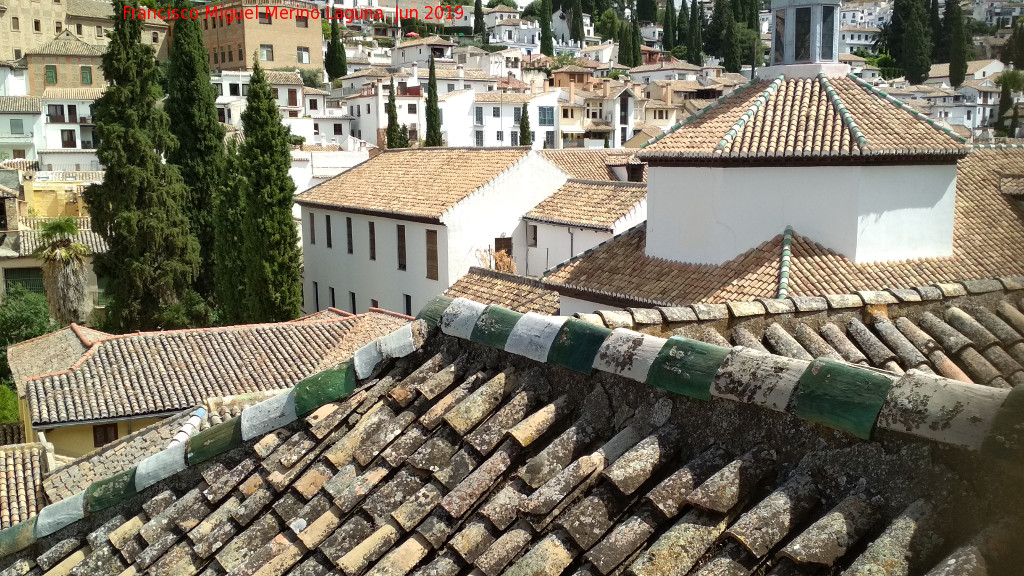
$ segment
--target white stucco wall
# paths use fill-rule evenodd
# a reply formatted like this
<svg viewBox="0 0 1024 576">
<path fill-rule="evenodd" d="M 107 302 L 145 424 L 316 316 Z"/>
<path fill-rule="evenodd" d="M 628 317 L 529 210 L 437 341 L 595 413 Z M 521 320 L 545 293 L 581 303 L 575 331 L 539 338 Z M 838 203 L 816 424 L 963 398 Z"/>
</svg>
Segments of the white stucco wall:
<svg viewBox="0 0 1024 576">
<path fill-rule="evenodd" d="M 648 168 L 648 204 L 647 255 L 683 262 L 721 264 L 783 232 L 789 224 L 799 233 L 858 262 L 876 262 L 951 255 L 955 195 L 956 165 L 899 166 L 761 167 L 748 168 L 656 167 Z"/>
<path fill-rule="evenodd" d="M 607 305 L 570 297 L 564 295 L 560 295 L 560 315 L 565 316 L 571 316 L 577 313 L 593 313 L 599 310 L 614 310 L 619 308 Z"/>
<path fill-rule="evenodd" d="M 514 251 L 523 255 L 524 267 L 517 268 L 519 273 L 534 277 L 540 277 L 549 269 L 611 238 L 611 232 L 576 227 L 560 226 L 539 222 L 524 220 L 514 239 Z M 537 225 L 537 247 L 528 247 L 526 240 L 527 225 Z"/>
</svg>

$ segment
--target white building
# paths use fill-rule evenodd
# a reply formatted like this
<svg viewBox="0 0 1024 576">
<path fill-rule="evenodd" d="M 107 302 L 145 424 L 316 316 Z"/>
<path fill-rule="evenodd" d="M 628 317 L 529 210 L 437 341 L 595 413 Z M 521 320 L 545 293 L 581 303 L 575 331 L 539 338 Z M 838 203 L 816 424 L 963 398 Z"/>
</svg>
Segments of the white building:
<svg viewBox="0 0 1024 576">
<path fill-rule="evenodd" d="M 378 80 L 374 84 L 366 86 L 357 94 L 346 99 L 347 115 L 352 118 L 351 133 L 357 138 L 378 146 L 384 146 L 383 135 L 388 123 L 386 108 L 391 85 Z M 408 126 L 410 142 L 414 142 L 425 136 L 425 92 L 417 82 L 414 86 L 411 82 L 396 82 L 396 106 L 399 123 Z"/>
<path fill-rule="evenodd" d="M 493 44 L 501 44 L 521 51 L 526 54 L 540 53 L 540 27 L 538 23 L 531 20 L 507 19 L 500 22 L 493 27 L 488 29 L 489 42 Z"/>
<path fill-rule="evenodd" d="M 436 36 L 412 39 L 401 43 L 392 51 L 392 66 L 411 66 L 414 62 L 425 68 L 428 64 L 430 57 L 434 57 L 436 62 L 453 62 L 452 50 L 456 45 L 452 42 Z"/>
<path fill-rule="evenodd" d="M 686 61 L 660 62 L 638 66 L 629 70 L 630 78 L 642 84 L 649 84 L 653 82 L 662 81 L 682 80 L 695 81 L 703 69 Z"/>
<path fill-rule="evenodd" d="M 289 173 L 296 185 L 296 194 L 301 193 L 369 159 L 369 153 L 373 146 L 352 136 L 344 136 L 329 144 L 303 145 L 291 152 L 292 160 Z"/>
<path fill-rule="evenodd" d="M 0 96 L 0 161 L 11 159 L 18 159 L 37 160 L 37 150 L 44 145 L 43 130 L 43 117 L 40 98 L 23 95 L 21 96 Z"/>
<path fill-rule="evenodd" d="M 852 53 L 858 50 L 864 50 L 870 52 L 874 52 L 874 44 L 881 29 L 871 26 L 845 26 L 840 29 L 840 53 Z"/>
<path fill-rule="evenodd" d="M 527 94 L 494 92 L 486 93 L 475 93 L 472 111 L 472 146 L 480 147 L 520 146 L 521 139 L 519 130 L 522 108 L 526 103 L 530 121 L 533 149 L 552 148 L 558 147 L 556 120 L 558 116 L 559 92 L 555 91 Z"/>
<path fill-rule="evenodd" d="M 41 170 L 94 171 L 101 169 L 96 153 L 98 142 L 95 131 L 95 123 L 91 113 L 91 106 L 104 92 L 106 88 L 72 88 L 46 87 L 41 100 L 45 116 L 43 120 L 43 142 L 37 152 Z"/>
<path fill-rule="evenodd" d="M 1003 72 L 1005 68 L 1005 64 L 999 60 L 994 59 L 984 60 L 968 61 L 965 76 L 965 80 L 979 80 L 991 77 L 999 74 Z M 949 64 L 946 63 L 942 64 L 933 64 L 930 69 L 928 79 L 924 82 L 927 84 L 938 84 L 951 85 L 950 81 Z"/>
<path fill-rule="evenodd" d="M 551 24 L 553 37 L 557 43 L 569 47 L 573 47 L 577 53 L 584 46 L 581 46 L 571 38 L 569 14 L 565 13 L 561 8 L 553 13 Z M 595 36 L 594 26 L 592 22 L 591 15 L 583 13 L 584 38 L 590 38 Z"/>
<path fill-rule="evenodd" d="M 472 46 L 457 47 L 454 51 L 454 56 L 457 63 L 462 65 L 466 71 L 479 71 L 491 78 L 505 78 L 511 75 L 518 80 L 522 80 L 522 64 L 524 51 L 518 48 L 510 48 L 495 52 L 488 52 Z"/>
<path fill-rule="evenodd" d="M 283 119 L 304 117 L 313 112 L 320 112 L 326 109 L 327 91 L 305 87 L 298 72 L 266 70 L 265 75 L 280 113 Z M 211 76 L 211 82 L 214 86 L 215 102 L 218 112 L 218 121 L 237 128 L 241 128 L 241 113 L 245 110 L 252 71 L 221 71 Z"/>
<path fill-rule="evenodd" d="M 0 62 L 0 96 L 23 96 L 28 95 L 28 71 L 23 62 Z"/>
<path fill-rule="evenodd" d="M 374 306 L 412 315 L 434 296 L 442 293 L 471 268 L 489 259 L 489 251 L 510 251 L 518 266 L 526 265 L 513 250 L 513 238 L 524 214 L 557 190 L 567 179 L 567 175 L 534 151 L 507 148 L 482 150 L 450 148 L 388 151 L 296 197 L 302 216 L 305 312 L 314 312 L 329 306 L 360 312 Z"/>
<path fill-rule="evenodd" d="M 492 8 L 484 8 L 484 17 L 485 29 L 491 29 L 499 23 L 505 20 L 519 20 L 520 9 L 499 5 Z"/>
</svg>

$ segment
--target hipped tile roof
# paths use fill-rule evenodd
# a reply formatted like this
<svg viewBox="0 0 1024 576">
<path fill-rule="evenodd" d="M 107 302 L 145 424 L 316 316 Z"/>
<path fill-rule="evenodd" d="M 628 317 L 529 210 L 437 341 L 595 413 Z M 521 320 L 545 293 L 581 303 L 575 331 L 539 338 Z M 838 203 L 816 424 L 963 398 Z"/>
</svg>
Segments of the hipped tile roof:
<svg viewBox="0 0 1024 576">
<path fill-rule="evenodd" d="M 422 37 L 404 41 L 397 46 L 399 48 L 406 48 L 424 45 L 457 46 L 455 43 L 435 35 L 434 36 Z"/>
<path fill-rule="evenodd" d="M 401 325 L 405 320 L 392 315 L 373 312 L 368 314 L 319 322 L 267 324 L 109 336 L 91 343 L 85 352 L 70 368 L 28 378 L 25 384 L 33 425 L 37 427 L 76 422 L 120 419 L 137 416 L 165 414 L 200 405 L 205 399 L 288 388 L 301 379 L 348 358 L 359 347 Z"/>
<path fill-rule="evenodd" d="M 798 158 L 811 159 L 816 162 L 835 157 L 945 157 L 951 161 L 966 154 L 969 149 L 963 140 L 924 117 L 909 110 L 906 105 L 855 78 L 830 78 L 820 75 L 813 79 L 784 79 L 753 83 L 732 92 L 714 106 L 683 124 L 641 152 L 639 157 L 650 162 L 665 160 L 793 159 Z"/>
<path fill-rule="evenodd" d="M 103 52 L 103 48 L 85 42 L 70 32 L 70 30 L 64 30 L 53 39 L 46 43 L 27 51 L 27 55 L 77 56 L 102 56 Z"/>
<path fill-rule="evenodd" d="M 269 70 L 265 70 L 267 82 L 272 85 L 302 85 L 303 83 L 300 74 L 296 71 Z"/>
<path fill-rule="evenodd" d="M 512 274 L 507 274 L 479 267 L 473 267 L 446 291 L 445 295 L 453 298 L 462 297 L 486 304 L 497 304 L 521 313 L 532 312 L 544 314 L 557 314 L 559 310 L 559 297 L 557 292 L 544 288 L 538 280 Z"/>
<path fill-rule="evenodd" d="M 618 220 L 636 209 L 641 203 L 646 201 L 647 185 L 643 183 L 595 181 L 570 179 L 557 191 L 526 214 L 524 218 L 556 224 L 576 226 L 611 231 Z"/>
<path fill-rule="evenodd" d="M 81 88 L 55 87 L 51 87 L 44 88 L 42 100 L 76 100 L 93 101 L 102 97 L 106 90 L 106 87 Z"/>
<path fill-rule="evenodd" d="M 91 218 L 78 218 L 78 232 L 71 241 L 86 246 L 91 254 L 105 253 L 108 248 L 106 241 L 100 234 L 91 230 Z M 21 256 L 30 256 L 43 245 L 40 231 L 36 229 L 20 230 L 20 244 L 19 249 Z"/>
<path fill-rule="evenodd" d="M 932 283 L 1024 274 L 1024 219 L 1011 198 L 1000 193 L 1001 175 L 1019 170 L 1024 157 L 1024 148 L 978 148 L 958 163 L 953 246 L 953 257 L 859 264 L 795 232 L 789 276 L 790 296 L 809 296 L 850 293 L 865 290 L 909 288 Z M 642 225 L 547 273 L 546 278 L 551 283 L 600 295 L 631 298 L 635 301 L 672 305 L 775 297 L 778 288 L 781 234 L 719 266 L 679 263 L 645 256 L 646 225 Z"/>
<path fill-rule="evenodd" d="M 370 211 L 395 215 L 437 219 L 465 198 L 525 158 L 530 152 L 524 148 L 487 149 L 473 148 L 447 148 L 443 149 L 418 149 L 387 151 L 297 196 L 298 204 Z M 428 177 L 423 170 L 426 166 L 432 167 Z M 474 170 L 460 170 L 471 165 Z"/>
<path fill-rule="evenodd" d="M 608 165 L 609 160 L 616 159 L 624 159 L 632 155 L 632 151 L 605 149 L 564 149 L 560 150 L 544 150 L 540 152 L 543 157 L 554 164 L 573 179 L 619 181 Z"/>
<path fill-rule="evenodd" d="M 1020 463 L 999 458 L 998 433 L 1019 422 L 1006 393 L 914 373 L 901 376 L 819 359 L 813 362 L 587 325 L 577 320 L 519 314 L 466 301 L 437 300 L 424 310 L 424 319 L 382 340 L 340 370 L 331 371 L 190 440 L 187 446 L 162 452 L 120 476 L 102 482 L 0 535 L 0 568 L 107 573 L 343 574 L 381 576 L 481 574 L 517 576 L 602 575 L 673 576 L 721 574 L 872 574 L 877 572 L 965 574 L 980 564 L 991 574 L 1013 572 L 1021 556 L 1020 502 L 1013 480 Z M 821 391 L 858 404 L 841 406 L 818 400 Z M 843 423 L 832 418 L 857 411 Z"/>
</svg>

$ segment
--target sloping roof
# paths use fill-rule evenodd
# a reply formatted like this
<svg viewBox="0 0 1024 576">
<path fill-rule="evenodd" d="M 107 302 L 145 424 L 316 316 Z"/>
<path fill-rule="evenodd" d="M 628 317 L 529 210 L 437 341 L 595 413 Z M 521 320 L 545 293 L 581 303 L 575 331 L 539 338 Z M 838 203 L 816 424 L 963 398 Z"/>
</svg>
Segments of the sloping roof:
<svg viewBox="0 0 1024 576">
<path fill-rule="evenodd" d="M 43 93 L 42 100 L 78 100 L 93 101 L 99 99 L 106 92 L 106 87 L 81 88 L 55 87 L 45 87 Z"/>
<path fill-rule="evenodd" d="M 27 96 L 0 96 L 0 113 L 34 113 L 38 114 L 42 112 L 41 103 L 39 97 Z"/>
<path fill-rule="evenodd" d="M 505 92 L 492 91 L 488 92 L 475 92 L 474 99 L 477 102 L 494 103 L 524 103 L 529 102 L 536 98 L 543 96 L 545 93 L 513 93 Z"/>
<path fill-rule="evenodd" d="M 688 62 L 678 60 L 667 62 L 663 61 L 634 67 L 629 69 L 630 75 L 641 73 L 665 70 L 676 70 L 698 72 L 702 70 L 702 67 L 694 65 Z"/>
<path fill-rule="evenodd" d="M 302 85 L 303 83 L 300 74 L 295 71 L 269 70 L 265 70 L 267 82 L 272 85 Z"/>
<path fill-rule="evenodd" d="M 112 19 L 114 12 L 112 4 L 101 0 L 67 0 L 67 15 L 73 16 L 102 19 Z"/>
<path fill-rule="evenodd" d="M 46 43 L 26 51 L 26 55 L 77 56 L 102 56 L 103 52 L 103 48 L 85 42 L 70 32 L 71 31 L 66 29 L 51 40 Z"/>
<path fill-rule="evenodd" d="M 455 43 L 435 35 L 426 37 L 412 39 L 403 42 L 396 47 L 400 48 L 406 48 L 424 45 L 457 46 Z"/>
<path fill-rule="evenodd" d="M 5 422 L 0 424 L 0 445 L 21 444 L 25 442 L 24 425 L 20 422 Z M 556 299 L 557 302 L 557 294 Z"/>
<path fill-rule="evenodd" d="M 18 191 L 7 187 L 0 184 L 0 198 L 14 199 L 18 198 Z"/>
<path fill-rule="evenodd" d="M 638 205 L 646 200 L 647 184 L 643 183 L 595 181 L 570 179 L 557 191 L 526 214 L 524 218 L 557 224 L 576 226 L 611 231 L 614 225 L 620 218 L 637 209 Z"/>
<path fill-rule="evenodd" d="M 459 69 L 453 68 L 435 66 L 435 75 L 438 80 L 450 80 L 459 78 Z M 469 80 L 484 80 L 497 81 L 497 79 L 480 70 L 471 69 L 465 70 L 464 68 L 462 79 Z M 420 79 L 425 79 L 421 75 Z"/>
<path fill-rule="evenodd" d="M 314 323 L 287 323 L 145 333 L 108 337 L 96 342 L 68 369 L 29 378 L 25 384 L 33 425 L 37 426 L 162 414 L 178 411 L 199 405 L 207 398 L 285 389 L 303 378 L 344 360 L 366 342 L 389 332 L 404 323 L 403 319 L 383 313 L 370 313 L 354 317 Z"/>
<path fill-rule="evenodd" d="M 614 157 L 627 157 L 631 155 L 630 151 L 606 149 L 562 149 L 560 150 L 544 150 L 540 152 L 543 157 L 551 162 L 572 178 L 584 180 L 598 180 L 619 181 L 607 164 L 608 160 Z"/>
<path fill-rule="evenodd" d="M 76 236 L 71 240 L 75 243 L 81 244 L 89 248 L 91 254 L 105 253 L 108 249 L 108 245 L 101 235 L 91 229 L 91 219 L 87 218 L 80 218 L 78 224 L 79 230 Z M 20 231 L 20 245 L 19 249 L 21 256 L 30 256 L 39 248 L 43 245 L 41 238 L 41 231 L 34 229 Z"/>
<path fill-rule="evenodd" d="M 593 70 L 589 68 L 577 65 L 569 65 L 553 70 L 552 73 L 575 73 L 592 74 Z"/>
<path fill-rule="evenodd" d="M 45 466 L 45 451 L 42 444 L 19 444 L 0 446 L 0 511 L 0 529 L 4 529 L 34 517 L 45 504 L 42 489 L 42 476 Z"/>
<path fill-rule="evenodd" d="M 1000 194 L 1001 175 L 1018 171 L 1024 158 L 1024 148 L 978 148 L 958 163 L 956 203 L 954 221 L 954 251 L 952 257 L 869 264 L 858 264 L 796 233 L 793 238 L 789 275 L 789 293 L 799 296 L 848 293 L 866 290 L 907 288 L 934 283 L 1024 274 L 1024 220 L 1010 197 Z M 595 248 L 591 251 L 549 272 L 545 280 L 575 290 L 583 290 L 594 294 L 669 304 L 684 304 L 774 297 L 778 291 L 779 265 L 781 258 L 781 234 L 719 266 L 678 263 L 645 256 L 646 225 L 641 225 Z"/>
<path fill-rule="evenodd" d="M 304 87 L 302 92 L 306 95 L 329 95 L 330 93 L 329 91 L 317 88 Z"/>
<path fill-rule="evenodd" d="M 781 77 L 772 82 L 758 82 L 733 91 L 715 106 L 673 131 L 640 153 L 642 160 L 706 160 L 799 158 L 805 162 L 831 161 L 835 158 L 900 157 L 944 157 L 952 160 L 965 154 L 969 148 L 960 138 L 941 128 L 923 116 L 909 111 L 907 105 L 887 96 L 857 78 L 830 78 L 821 75 L 813 79 L 787 79 Z"/>
<path fill-rule="evenodd" d="M 999 189 L 1002 194 L 1013 196 L 1024 196 L 1024 174 L 1005 174 L 1000 176 Z"/>
<path fill-rule="evenodd" d="M 473 267 L 446 291 L 445 295 L 453 298 L 462 297 L 483 303 L 500 305 L 521 313 L 532 312 L 543 314 L 557 314 L 559 310 L 559 297 L 557 292 L 542 287 L 541 283 L 537 280 L 478 267 Z"/>
<path fill-rule="evenodd" d="M 442 149 L 416 149 L 387 151 L 297 196 L 296 203 L 347 209 L 364 210 L 380 213 L 437 219 L 465 198 L 523 159 L 530 152 L 522 148 L 446 148 Z M 449 167 L 424 177 L 423 168 L 425 164 Z M 472 165 L 472 170 L 459 169 Z"/>
<path fill-rule="evenodd" d="M 759 573 L 782 575 L 905 573 L 922 575 L 934 567 L 959 576 L 982 564 L 991 573 L 1012 573 L 1020 560 L 1022 506 L 1013 477 L 1019 470 L 1020 443 L 1001 434 L 1020 421 L 1006 390 L 970 385 L 918 373 L 899 375 L 826 360 L 814 362 L 588 325 L 577 320 L 520 314 L 463 300 L 436 299 L 424 312 L 424 320 L 373 345 L 365 355 L 205 432 L 75 496 L 0 535 L 2 567 L 104 573 L 366 574 L 370 576 L 451 575 L 478 571 L 486 576 L 557 576 L 564 574 L 663 576 Z M 520 321 L 527 324 L 524 341 L 511 332 Z M 826 388 L 836 402 L 818 394 Z"/>
<path fill-rule="evenodd" d="M 949 67 L 949 63 L 941 63 L 937 64 L 932 64 L 928 76 L 930 78 L 942 78 L 950 76 Z M 966 74 L 971 75 L 975 74 L 983 68 L 999 60 L 990 59 L 984 60 L 967 61 L 967 67 Z"/>
</svg>

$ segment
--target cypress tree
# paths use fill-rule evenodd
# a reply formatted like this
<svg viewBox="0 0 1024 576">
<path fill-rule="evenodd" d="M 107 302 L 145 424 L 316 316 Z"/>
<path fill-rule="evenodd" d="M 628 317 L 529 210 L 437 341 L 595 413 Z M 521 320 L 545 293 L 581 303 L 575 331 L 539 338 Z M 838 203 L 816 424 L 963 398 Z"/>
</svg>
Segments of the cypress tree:
<svg viewBox="0 0 1024 576">
<path fill-rule="evenodd" d="M 643 45 L 642 37 L 638 19 L 634 16 L 632 19 L 632 36 L 631 45 L 632 49 L 634 66 L 639 66 L 643 64 L 642 52 L 641 48 Z"/>
<path fill-rule="evenodd" d="M 679 9 L 675 11 L 675 20 L 674 24 L 675 36 L 674 46 L 684 46 L 688 47 L 689 27 L 688 6 L 686 0 L 681 0 Z"/>
<path fill-rule="evenodd" d="M 344 46 L 340 38 L 340 26 L 335 19 L 331 24 L 331 33 L 328 45 L 325 66 L 329 79 L 333 79 L 347 75 L 347 60 Z"/>
<path fill-rule="evenodd" d="M 244 206 L 242 200 L 241 191 L 245 184 L 245 173 L 242 167 L 238 143 L 236 139 L 231 139 L 226 148 L 226 163 L 224 179 L 214 199 L 214 241 L 215 287 L 218 320 L 221 325 L 233 325 L 245 321 L 245 291 L 239 280 L 245 278 L 246 270 L 245 258 L 239 247 L 243 245 L 242 227 Z"/>
<path fill-rule="evenodd" d="M 964 26 L 964 18 L 961 6 L 957 1 L 949 0 L 946 4 L 943 19 L 944 29 L 942 35 L 943 50 L 948 58 L 951 85 L 957 87 L 961 85 L 965 79 L 971 48 L 970 40 Z"/>
<path fill-rule="evenodd" d="M 390 84 L 390 91 L 386 105 L 386 112 L 388 120 L 386 131 L 386 147 L 390 149 L 404 147 L 399 145 L 401 142 L 401 129 L 398 120 L 396 98 L 396 90 L 392 76 Z"/>
<path fill-rule="evenodd" d="M 520 139 L 520 146 L 532 146 L 532 138 L 531 129 L 527 105 L 525 102 L 522 107 L 521 116 L 519 125 Z"/>
<path fill-rule="evenodd" d="M 913 84 L 921 84 L 927 79 L 931 67 L 929 36 L 926 25 L 927 19 L 924 7 L 923 0 L 908 0 L 912 6 L 909 17 L 904 23 L 904 37 L 902 41 L 902 56 L 901 63 L 907 81 Z"/>
<path fill-rule="evenodd" d="M 690 19 L 689 23 L 690 29 L 687 53 L 687 60 L 692 64 L 699 66 L 703 66 L 702 49 L 702 36 L 703 18 L 700 12 L 699 4 L 697 0 L 690 0 Z"/>
<path fill-rule="evenodd" d="M 739 73 L 741 65 L 741 59 L 737 26 L 732 13 L 732 9 L 729 2 L 723 2 L 725 8 L 723 16 L 724 24 L 723 36 L 720 45 L 721 55 L 723 59 L 723 66 L 727 72 Z"/>
<path fill-rule="evenodd" d="M 619 63 L 630 68 L 637 66 L 633 62 L 632 38 L 631 26 L 628 22 L 623 21 L 620 26 L 620 36 L 618 52 Z"/>
<path fill-rule="evenodd" d="M 479 34 L 482 38 L 485 33 L 485 27 L 483 7 L 482 0 L 475 0 L 474 7 L 474 35 Z"/>
<path fill-rule="evenodd" d="M 152 48 L 139 41 L 142 31 L 142 19 L 117 17 L 108 35 L 109 41 L 101 66 L 109 87 L 91 108 L 100 142 L 97 155 L 105 170 L 103 182 L 87 187 L 84 198 L 89 206 L 93 229 L 107 241 L 108 252 L 94 256 L 94 270 L 100 276 L 108 279 L 106 292 L 110 299 L 106 318 L 110 329 L 119 332 L 158 328 L 161 313 L 182 299 L 200 268 L 199 244 L 189 230 L 185 208 L 188 192 L 176 167 L 163 162 L 162 157 L 177 144 L 170 132 L 168 115 L 156 105 L 160 94 L 156 64 Z M 126 5 L 138 10 L 138 3 L 114 0 L 114 13 L 122 14 Z"/>
<path fill-rule="evenodd" d="M 666 0 L 666 7 L 664 11 L 663 28 L 662 49 L 669 53 L 675 45 L 675 15 L 674 0 Z"/>
<path fill-rule="evenodd" d="M 289 129 L 283 124 L 264 72 L 256 60 L 254 67 L 245 110 L 241 115 L 245 138 L 241 152 L 242 165 L 246 175 L 246 185 L 241 189 L 244 208 L 242 223 L 242 248 L 245 259 L 245 317 L 250 322 L 278 322 L 296 318 L 301 312 L 302 296 L 301 273 L 301 257 L 296 226 L 292 216 L 295 186 L 288 172 L 291 165 Z"/>
<path fill-rule="evenodd" d="M 931 58 L 933 62 L 948 62 L 948 53 L 944 48 L 946 43 L 942 41 L 944 34 L 943 23 L 940 17 L 939 3 L 938 0 L 931 0 L 929 13 L 930 35 L 932 42 Z M 948 4 L 952 2 L 945 2 Z"/>
<path fill-rule="evenodd" d="M 213 198 L 223 178 L 225 159 L 224 137 L 225 131 L 218 121 L 213 86 L 210 81 L 210 67 L 198 19 L 183 19 L 175 23 L 173 48 L 170 57 L 167 79 L 167 97 L 164 108 L 170 119 L 170 131 L 177 138 L 178 146 L 167 151 L 167 162 L 176 165 L 188 190 L 185 207 L 190 229 L 199 242 L 201 264 L 195 283 L 196 291 L 206 299 L 214 296 L 214 263 Z M 191 2 L 185 0 L 177 6 L 182 9 L 191 8 Z"/>
<path fill-rule="evenodd" d="M 657 5 L 656 0 L 636 0 L 635 9 L 633 16 L 635 18 L 639 21 L 652 22 L 656 21 L 657 11 Z"/>
<path fill-rule="evenodd" d="M 552 0 L 541 0 L 541 13 L 540 17 L 541 37 L 541 53 L 552 58 L 554 54 L 553 43 L 553 35 L 551 25 L 551 20 L 553 12 L 552 7 Z"/>
<path fill-rule="evenodd" d="M 704 39 L 703 47 L 706 53 L 715 56 L 723 56 L 723 44 L 727 20 L 732 19 L 732 13 L 731 0 L 715 0 L 711 17 Z"/>
<path fill-rule="evenodd" d="M 428 92 L 426 100 L 426 112 L 427 132 L 425 142 L 425 146 L 430 147 L 442 146 L 441 117 L 438 101 L 437 87 L 437 83 L 434 58 L 432 54 L 429 61 L 429 69 Z"/>
<path fill-rule="evenodd" d="M 1019 122 L 1019 112 L 1018 108 L 1014 105 L 1008 132 L 1008 137 L 1015 138 L 1018 130 Z"/>
<path fill-rule="evenodd" d="M 994 124 L 999 129 L 1004 129 L 1005 125 L 1006 116 L 1013 105 L 1012 93 L 1009 82 L 1002 82 L 1000 97 L 997 114 Z"/>
<path fill-rule="evenodd" d="M 581 0 L 573 0 L 571 13 L 570 28 L 570 35 L 571 39 L 579 42 L 582 48 L 585 37 L 584 34 L 583 11 Z"/>
<path fill-rule="evenodd" d="M 1015 34 L 1017 38 L 1012 47 L 1012 58 L 1015 69 L 1020 70 L 1024 69 L 1024 21 L 1022 21 L 1016 26 L 1014 34 Z"/>
</svg>

